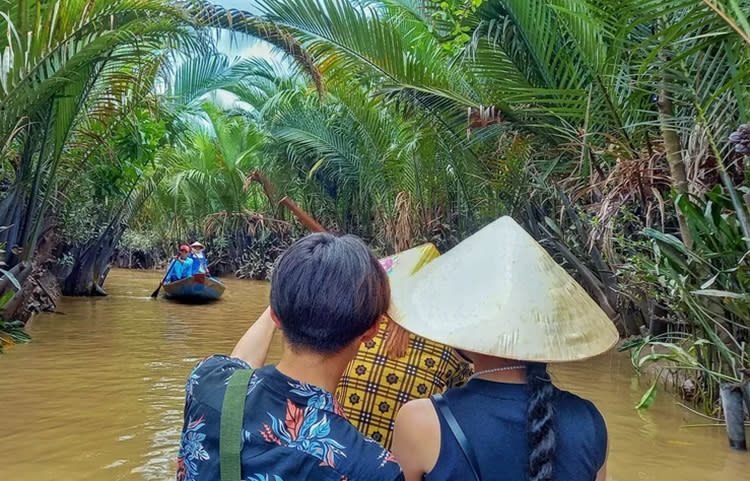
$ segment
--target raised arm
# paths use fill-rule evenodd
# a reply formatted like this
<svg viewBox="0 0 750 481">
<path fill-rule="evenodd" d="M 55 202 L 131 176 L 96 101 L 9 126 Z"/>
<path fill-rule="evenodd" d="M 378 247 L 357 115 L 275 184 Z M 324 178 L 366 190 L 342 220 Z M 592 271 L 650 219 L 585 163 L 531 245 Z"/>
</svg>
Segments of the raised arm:
<svg viewBox="0 0 750 481">
<path fill-rule="evenodd" d="M 272 318 L 269 306 L 261 315 L 255 323 L 249 328 L 236 345 L 231 354 L 232 357 L 236 357 L 245 361 L 253 368 L 259 368 L 264 366 L 275 329 L 275 325 Z"/>
</svg>

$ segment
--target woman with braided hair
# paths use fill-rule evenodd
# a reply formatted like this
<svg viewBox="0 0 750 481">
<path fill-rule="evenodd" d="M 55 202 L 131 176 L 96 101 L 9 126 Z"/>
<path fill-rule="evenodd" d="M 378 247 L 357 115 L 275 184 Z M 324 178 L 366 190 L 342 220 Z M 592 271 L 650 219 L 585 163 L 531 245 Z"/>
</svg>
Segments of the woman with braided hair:
<svg viewBox="0 0 750 481">
<path fill-rule="evenodd" d="M 618 341 L 617 331 L 605 314 L 577 283 L 512 219 L 505 217 L 495 221 L 419 271 L 403 287 L 392 292 L 393 301 L 400 304 L 402 326 L 416 335 L 457 348 L 473 361 L 475 372 L 466 385 L 429 398 L 406 403 L 396 418 L 392 451 L 400 462 L 407 481 L 425 480 L 522 481 L 604 481 L 608 438 L 603 417 L 591 402 L 555 387 L 547 371 L 547 364 L 585 359 L 607 351 Z"/>
</svg>

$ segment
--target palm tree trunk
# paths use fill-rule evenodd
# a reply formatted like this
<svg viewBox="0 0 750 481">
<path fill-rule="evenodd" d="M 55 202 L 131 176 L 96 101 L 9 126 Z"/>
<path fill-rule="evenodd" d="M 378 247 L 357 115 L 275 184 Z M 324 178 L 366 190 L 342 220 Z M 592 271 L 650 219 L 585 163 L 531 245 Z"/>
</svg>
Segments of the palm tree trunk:
<svg viewBox="0 0 750 481">
<path fill-rule="evenodd" d="M 688 189 L 687 175 L 682 155 L 682 149 L 679 135 L 674 127 L 674 107 L 670 96 L 667 90 L 663 88 L 660 92 L 658 104 L 660 127 L 664 144 L 666 155 L 670 170 L 670 175 L 673 189 L 676 194 L 688 194 Z M 686 220 L 683 214 L 675 204 L 682 242 L 690 249 L 693 245 L 693 240 L 687 225 Z"/>
</svg>

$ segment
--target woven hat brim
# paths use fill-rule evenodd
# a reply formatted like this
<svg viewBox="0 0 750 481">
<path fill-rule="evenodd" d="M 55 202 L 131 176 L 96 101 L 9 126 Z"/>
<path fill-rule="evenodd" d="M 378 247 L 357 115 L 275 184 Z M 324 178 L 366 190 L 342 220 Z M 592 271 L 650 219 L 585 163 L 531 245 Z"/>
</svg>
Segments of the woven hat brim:
<svg viewBox="0 0 750 481">
<path fill-rule="evenodd" d="M 406 329 L 425 338 L 463 350 L 516 360 L 540 362 L 562 362 L 586 359 L 607 351 L 615 345 L 619 336 L 614 324 L 576 281 L 529 235 L 508 216 L 497 220 L 430 263 L 405 281 L 397 290 L 392 290 L 393 303 L 398 309 L 392 319 Z"/>
</svg>

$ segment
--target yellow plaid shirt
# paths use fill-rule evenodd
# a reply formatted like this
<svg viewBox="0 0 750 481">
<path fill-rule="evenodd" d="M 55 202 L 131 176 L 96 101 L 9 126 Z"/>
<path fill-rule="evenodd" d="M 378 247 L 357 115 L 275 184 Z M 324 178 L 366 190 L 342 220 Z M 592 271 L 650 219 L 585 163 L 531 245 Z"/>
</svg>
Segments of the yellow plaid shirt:
<svg viewBox="0 0 750 481">
<path fill-rule="evenodd" d="M 337 390 L 337 397 L 350 422 L 356 426 L 358 430 L 390 449 L 395 416 L 403 404 L 413 399 L 425 398 L 449 388 L 464 384 L 471 374 L 471 367 L 453 349 L 415 335 L 410 334 L 407 355 L 399 359 L 386 357 L 384 337 L 387 325 L 384 320 L 377 336 L 360 348 L 356 357 L 347 367 Z"/>
</svg>

